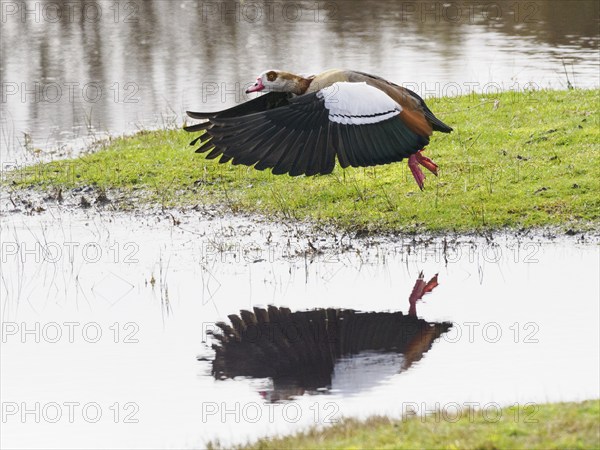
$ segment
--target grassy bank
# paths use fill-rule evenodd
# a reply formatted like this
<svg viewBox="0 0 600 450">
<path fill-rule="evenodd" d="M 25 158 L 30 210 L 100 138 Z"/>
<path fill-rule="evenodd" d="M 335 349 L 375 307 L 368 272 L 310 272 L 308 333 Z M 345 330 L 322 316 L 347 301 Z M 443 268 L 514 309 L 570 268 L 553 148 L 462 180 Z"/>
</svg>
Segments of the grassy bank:
<svg viewBox="0 0 600 450">
<path fill-rule="evenodd" d="M 9 175 L 8 180 L 14 190 L 32 186 L 56 192 L 89 185 L 100 191 L 118 192 L 124 200 L 118 206 L 123 208 L 157 204 L 167 207 L 225 203 L 232 211 L 251 211 L 273 216 L 330 222 L 347 229 L 376 231 L 449 230 L 463 231 L 515 227 L 559 226 L 583 230 L 597 227 L 599 219 L 600 203 L 599 189 L 600 90 L 575 90 L 570 91 L 544 91 L 452 98 L 432 99 L 427 102 L 438 116 L 456 129 L 450 136 L 436 133 L 426 153 L 440 165 L 440 177 L 428 175 L 424 192 L 419 191 L 405 162 L 372 168 L 339 169 L 327 176 L 293 178 L 205 160 L 188 146 L 191 135 L 179 130 L 144 132 L 131 137 L 113 139 L 99 152 L 76 159 L 29 167 Z M 127 201 L 130 194 L 136 198 L 134 205 Z"/>
<path fill-rule="evenodd" d="M 546 449 L 563 448 L 600 449 L 600 400 L 592 400 L 579 403 L 559 403 L 506 408 L 501 411 L 491 408 L 486 409 L 486 416 L 480 411 L 463 411 L 459 418 L 433 415 L 426 418 L 416 417 L 395 421 L 384 418 L 376 418 L 363 422 L 348 420 L 328 428 L 315 429 L 286 438 L 261 440 L 247 449 L 347 449 L 351 448 L 404 449 L 432 448 L 441 449 Z"/>
</svg>

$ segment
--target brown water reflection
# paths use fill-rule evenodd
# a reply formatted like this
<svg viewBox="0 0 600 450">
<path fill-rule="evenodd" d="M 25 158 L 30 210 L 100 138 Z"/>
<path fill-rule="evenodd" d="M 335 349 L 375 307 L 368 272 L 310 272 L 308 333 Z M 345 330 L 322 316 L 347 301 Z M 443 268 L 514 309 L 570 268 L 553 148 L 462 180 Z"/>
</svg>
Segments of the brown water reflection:
<svg viewBox="0 0 600 450">
<path fill-rule="evenodd" d="M 543 87 L 566 88 L 565 63 L 570 81 L 577 87 L 599 86 L 598 25 L 599 5 L 596 0 L 560 1 L 415 1 L 369 0 L 270 2 L 137 1 L 120 2 L 108 1 L 78 3 L 66 1 L 3 2 L 0 61 L 2 81 L 2 160 L 24 160 L 36 150 L 62 146 L 62 152 L 105 133 L 118 134 L 144 128 L 181 125 L 184 109 L 204 104 L 207 110 L 246 100 L 242 87 L 266 68 L 280 68 L 300 73 L 312 73 L 333 67 L 343 67 L 375 73 L 412 88 L 424 96 L 444 95 L 446 83 L 459 84 L 461 93 L 483 89 L 491 82 L 504 89 L 520 88 L 530 82 Z"/>
<path fill-rule="evenodd" d="M 355 376 L 369 378 L 369 373 L 362 375 L 360 364 L 354 365 L 354 358 L 366 359 L 370 370 L 377 365 L 389 366 L 382 372 L 396 373 L 406 371 L 430 350 L 435 340 L 448 331 L 453 325 L 448 322 L 430 322 L 417 317 L 417 302 L 438 285 L 437 275 L 426 284 L 421 273 L 416 281 L 409 299 L 409 311 L 407 315 L 400 312 L 362 312 L 349 309 L 319 309 L 291 312 L 288 308 L 271 306 L 266 309 L 255 307 L 253 312 L 242 309 L 239 315 L 228 315 L 232 325 L 221 322 L 217 323 L 218 331 L 212 333 L 215 342 L 212 346 L 216 353 L 212 365 L 213 376 L 218 380 L 243 376 L 258 378 L 272 378 L 273 390 L 264 390 L 260 393 L 270 401 L 288 400 L 306 393 L 325 392 L 332 388 L 332 379 L 338 363 L 343 359 L 345 364 L 354 366 Z M 363 382 L 351 388 L 359 392 L 364 386 Z M 386 358 L 381 355 L 398 355 L 400 358 Z M 367 385 L 375 384 L 376 380 L 368 380 Z"/>
</svg>

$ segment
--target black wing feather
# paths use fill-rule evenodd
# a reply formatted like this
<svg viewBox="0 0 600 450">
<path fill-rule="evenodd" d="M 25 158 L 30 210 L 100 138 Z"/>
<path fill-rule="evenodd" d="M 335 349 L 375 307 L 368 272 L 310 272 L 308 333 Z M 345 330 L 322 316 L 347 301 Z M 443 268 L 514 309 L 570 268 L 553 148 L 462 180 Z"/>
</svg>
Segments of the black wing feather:
<svg viewBox="0 0 600 450">
<path fill-rule="evenodd" d="M 308 164 L 311 158 L 312 154 L 311 152 L 314 151 L 314 146 L 316 142 L 316 138 L 319 130 L 317 129 L 311 129 L 305 142 L 301 149 L 298 153 L 293 164 L 291 169 L 289 173 L 292 176 L 298 176 L 306 173 L 308 168 Z"/>
<path fill-rule="evenodd" d="M 274 167 L 272 173 L 276 175 L 282 174 L 289 173 L 293 166 L 295 159 L 296 155 L 300 152 L 304 145 L 306 138 L 306 132 L 302 130 L 298 130 L 298 131 L 292 134 L 294 138 L 292 143 L 288 146 L 286 150 L 282 155 Z"/>
<path fill-rule="evenodd" d="M 275 169 L 278 165 L 280 161 L 284 158 L 295 142 L 300 134 L 298 133 L 286 132 L 282 139 L 276 142 L 270 150 L 268 155 L 259 162 L 254 168 L 261 170 L 271 167 L 273 168 L 273 173 L 276 174 Z M 287 173 L 287 171 L 281 173 Z M 281 130 L 288 131 L 283 129 Z"/>
<path fill-rule="evenodd" d="M 284 106 L 288 104 L 292 94 L 279 92 L 270 92 L 249 101 L 225 110 L 216 112 L 198 112 L 186 111 L 187 115 L 192 118 L 197 119 L 224 118 L 231 117 L 239 117 L 279 107 Z"/>
<path fill-rule="evenodd" d="M 210 122 L 206 122 L 198 124 L 184 127 L 184 130 L 188 132 L 193 132 L 202 131 L 207 129 L 213 126 L 214 125 Z"/>
<path fill-rule="evenodd" d="M 349 149 L 349 154 L 352 167 L 357 167 L 366 166 L 367 162 L 362 156 L 366 147 L 366 143 L 362 139 L 362 135 L 359 130 L 357 125 L 350 125 L 343 128 L 347 128 L 347 135 L 348 139 L 345 143 L 347 148 Z"/>
<path fill-rule="evenodd" d="M 429 142 L 428 138 L 417 135 L 406 126 L 398 116 L 372 124 L 341 124 L 330 121 L 324 98 L 316 93 L 293 97 L 280 93 L 271 93 L 224 111 L 213 113 L 188 113 L 191 117 L 209 120 L 201 125 L 205 133 L 194 140 L 194 144 L 200 141 L 199 152 L 210 152 L 206 157 L 211 159 L 221 156 L 219 161 L 252 166 L 259 170 L 271 168 L 274 174 L 309 175 L 332 173 L 335 165 L 336 157 L 342 167 L 355 166 L 369 166 L 399 161 L 422 149 Z M 191 131 L 198 129 L 193 125 L 184 129 Z"/>
</svg>

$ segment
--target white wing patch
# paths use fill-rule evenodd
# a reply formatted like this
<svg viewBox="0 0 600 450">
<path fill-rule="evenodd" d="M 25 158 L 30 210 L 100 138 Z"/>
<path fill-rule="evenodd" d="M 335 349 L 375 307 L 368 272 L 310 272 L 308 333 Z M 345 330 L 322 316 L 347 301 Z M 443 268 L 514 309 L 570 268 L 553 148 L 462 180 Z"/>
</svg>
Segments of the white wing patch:
<svg viewBox="0 0 600 450">
<path fill-rule="evenodd" d="M 316 96 L 324 100 L 325 106 L 329 112 L 329 120 L 332 122 L 349 125 L 361 125 L 378 123 L 389 119 L 400 114 L 403 108 L 386 94 L 382 91 L 363 82 L 359 83 L 341 82 L 337 82 L 330 86 L 319 91 Z"/>
</svg>

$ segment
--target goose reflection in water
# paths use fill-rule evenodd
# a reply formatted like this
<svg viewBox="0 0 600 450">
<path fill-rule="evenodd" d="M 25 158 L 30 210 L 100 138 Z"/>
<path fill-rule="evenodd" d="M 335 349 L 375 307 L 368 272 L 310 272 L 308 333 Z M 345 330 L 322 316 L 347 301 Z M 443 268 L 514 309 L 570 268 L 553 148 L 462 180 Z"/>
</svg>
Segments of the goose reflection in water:
<svg viewBox="0 0 600 450">
<path fill-rule="evenodd" d="M 407 370 L 431 348 L 435 340 L 450 329 L 452 324 L 448 322 L 429 322 L 417 316 L 417 302 L 438 286 L 437 275 L 426 283 L 421 272 L 409 297 L 409 312 L 362 312 L 349 309 L 320 309 L 292 312 L 287 308 L 270 306 L 266 309 L 255 307 L 253 312 L 242 309 L 239 315 L 228 315 L 231 324 L 217 322 L 218 331 L 213 332 L 215 357 L 212 363 L 212 374 L 217 380 L 237 377 L 268 378 L 272 380 L 272 389 L 260 392 L 269 401 L 287 400 L 308 393 L 342 392 L 353 393 L 366 389 L 393 375 Z"/>
</svg>

